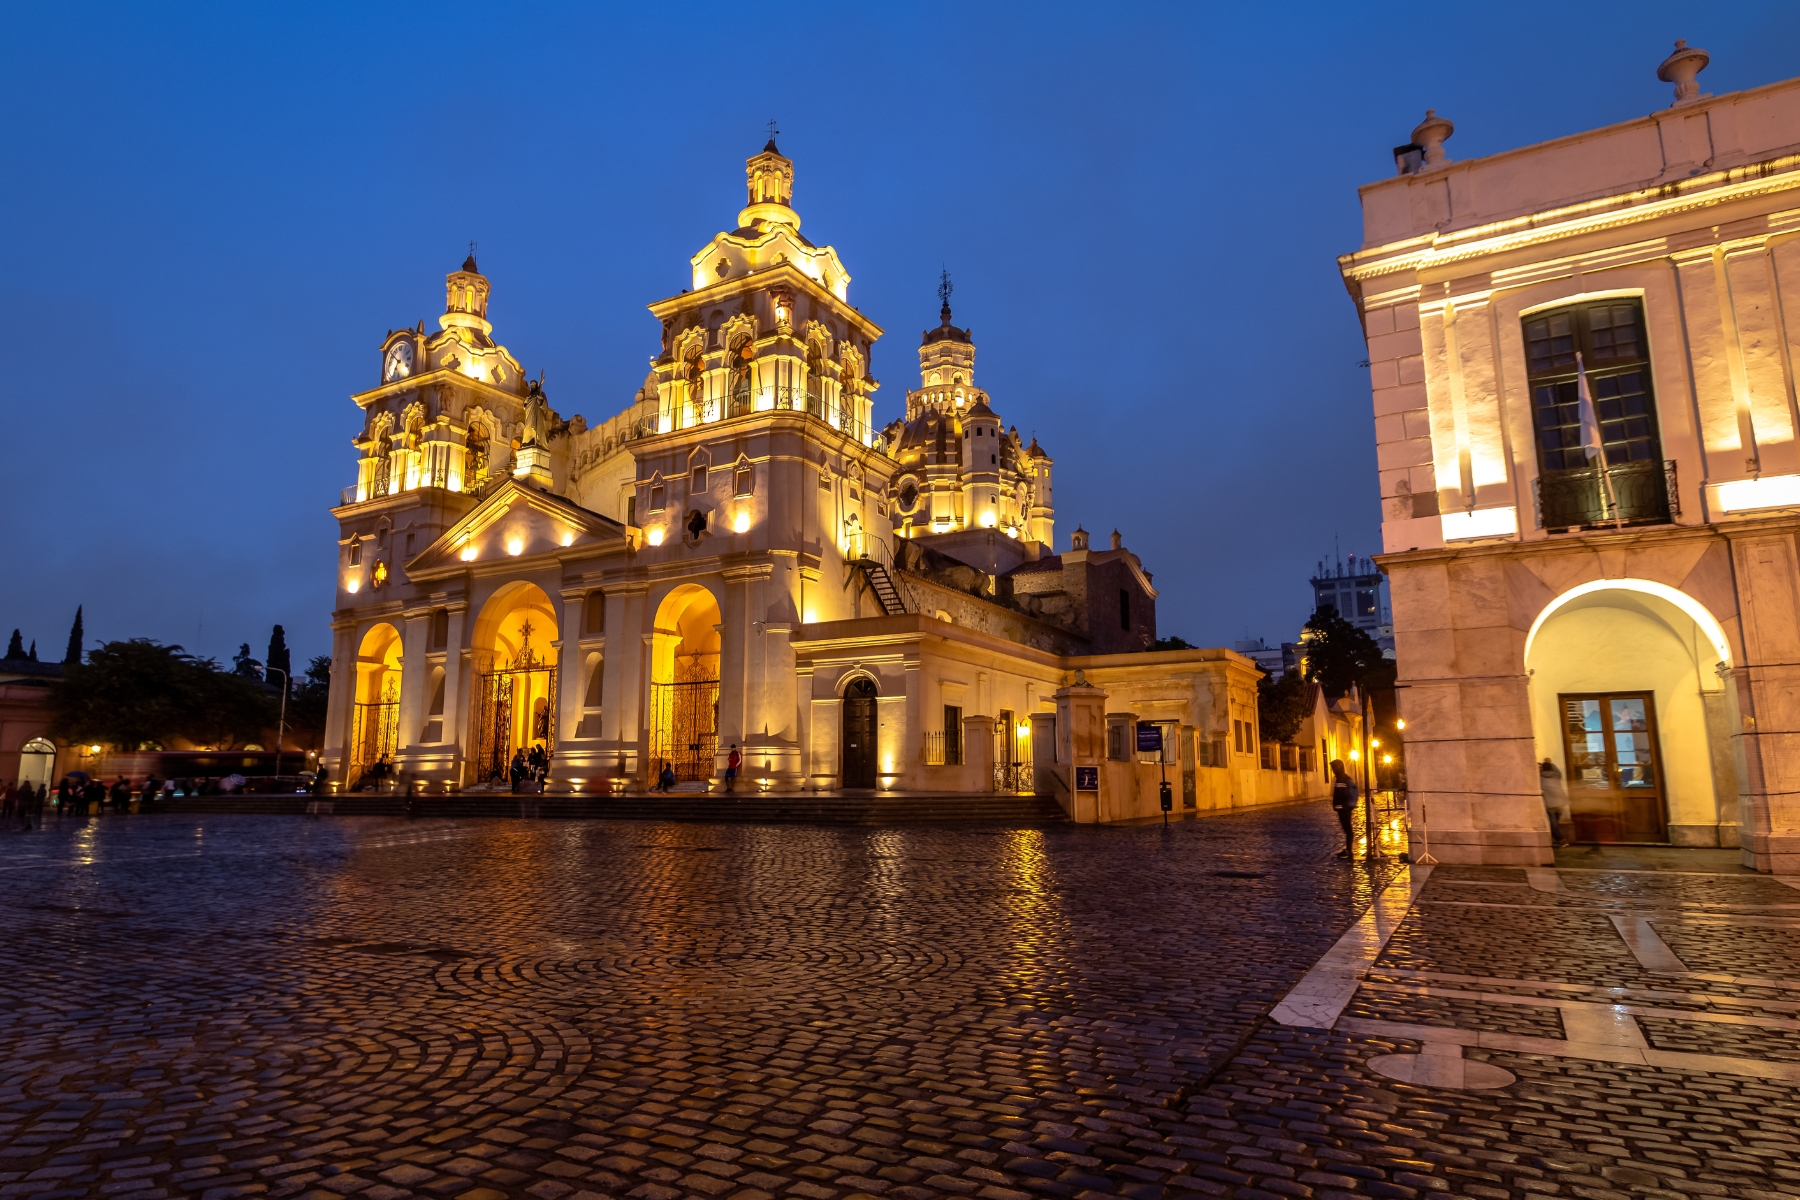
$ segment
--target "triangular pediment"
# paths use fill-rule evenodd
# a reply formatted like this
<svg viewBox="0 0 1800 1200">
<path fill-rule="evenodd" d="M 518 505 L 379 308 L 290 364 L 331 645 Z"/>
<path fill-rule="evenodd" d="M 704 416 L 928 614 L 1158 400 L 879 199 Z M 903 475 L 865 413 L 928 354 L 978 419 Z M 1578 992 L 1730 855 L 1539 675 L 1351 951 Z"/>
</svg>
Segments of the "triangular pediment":
<svg viewBox="0 0 1800 1200">
<path fill-rule="evenodd" d="M 626 550 L 627 544 L 625 525 L 516 479 L 509 478 L 428 547 L 404 565 L 409 580 L 428 579 L 487 564 Z"/>
</svg>

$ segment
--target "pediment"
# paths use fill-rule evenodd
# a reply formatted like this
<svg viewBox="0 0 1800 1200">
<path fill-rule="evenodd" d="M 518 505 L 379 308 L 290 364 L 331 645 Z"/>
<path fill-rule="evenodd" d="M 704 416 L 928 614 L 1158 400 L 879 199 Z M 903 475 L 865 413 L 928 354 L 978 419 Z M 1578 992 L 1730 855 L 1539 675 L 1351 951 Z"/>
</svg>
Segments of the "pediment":
<svg viewBox="0 0 1800 1200">
<path fill-rule="evenodd" d="M 454 573 L 487 564 L 625 550 L 627 542 L 624 524 L 515 479 L 508 479 L 428 547 L 404 565 L 408 579 L 419 580 Z"/>
</svg>

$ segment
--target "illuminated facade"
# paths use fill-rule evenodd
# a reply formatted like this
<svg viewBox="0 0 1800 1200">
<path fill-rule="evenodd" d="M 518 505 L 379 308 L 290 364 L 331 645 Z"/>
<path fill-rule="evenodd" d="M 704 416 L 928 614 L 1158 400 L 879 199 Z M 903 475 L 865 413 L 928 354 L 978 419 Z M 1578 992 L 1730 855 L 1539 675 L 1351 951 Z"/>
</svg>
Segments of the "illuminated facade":
<svg viewBox="0 0 1800 1200">
<path fill-rule="evenodd" d="M 382 342 L 380 382 L 354 397 L 363 414 L 356 482 L 342 495 L 331 701 L 325 762 L 337 787 L 359 787 L 382 760 L 429 789 L 499 787 L 519 751 L 547 750 L 553 791 L 639 787 L 670 765 L 683 787 L 716 785 L 733 744 L 743 751 L 745 787 L 1048 791 L 1086 820 L 1154 812 L 1154 770 L 1123 750 L 1103 792 L 1074 797 L 1054 751 L 1073 703 L 1109 729 L 1139 719 L 1165 723 L 1184 799 L 1204 808 L 1289 798 L 1317 788 L 1316 772 L 1258 772 L 1254 667 L 1228 650 L 1145 654 L 1155 636 L 1155 587 L 1116 532 L 1109 549 L 1091 550 L 1082 530 L 1054 554 L 1049 455 L 1004 427 L 974 382 L 974 342 L 944 312 L 920 348 L 921 387 L 908 395 L 905 420 L 875 430 L 872 350 L 883 331 L 848 302 L 850 278 L 836 252 L 804 239 L 793 203 L 794 166 L 771 143 L 747 162 L 748 205 L 689 261 L 682 292 L 648 305 L 661 327 L 657 356 L 630 403 L 605 422 L 563 417 L 492 333 L 489 284 L 472 257 L 450 276 L 439 331 L 398 330 Z"/>
<path fill-rule="evenodd" d="M 1410 786 L 1428 821 L 1432 852 L 1446 861 L 1549 863 L 1551 846 L 1536 764 L 1547 758 L 1567 777 L 1578 840 L 1736 846 L 1757 869 L 1800 872 L 1800 655 L 1793 646 L 1800 623 L 1800 450 L 1795 365 L 1800 319 L 1800 79 L 1715 97 L 1698 92 L 1705 53 L 1679 43 L 1657 74 L 1675 86 L 1674 104 L 1641 119 L 1467 162 L 1452 162 L 1443 150 L 1453 126 L 1432 112 L 1396 154 L 1397 176 L 1361 188 L 1365 244 L 1339 262 L 1368 339 L 1383 508 L 1384 569 L 1390 576 Z"/>
</svg>

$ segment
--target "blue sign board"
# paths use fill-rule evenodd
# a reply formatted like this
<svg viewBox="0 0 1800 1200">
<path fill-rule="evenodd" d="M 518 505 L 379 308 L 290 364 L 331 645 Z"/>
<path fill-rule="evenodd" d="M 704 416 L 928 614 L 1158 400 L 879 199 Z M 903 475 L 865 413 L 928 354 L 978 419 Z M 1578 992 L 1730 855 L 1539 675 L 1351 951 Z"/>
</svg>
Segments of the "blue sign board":
<svg viewBox="0 0 1800 1200">
<path fill-rule="evenodd" d="M 1095 766 L 1075 766 L 1076 791 L 1098 792 L 1099 788 L 1099 768 Z"/>
<path fill-rule="evenodd" d="M 1140 722 L 1137 727 L 1137 748 L 1140 753 L 1160 752 L 1162 748 L 1162 729 L 1160 725 L 1144 722 Z"/>
</svg>

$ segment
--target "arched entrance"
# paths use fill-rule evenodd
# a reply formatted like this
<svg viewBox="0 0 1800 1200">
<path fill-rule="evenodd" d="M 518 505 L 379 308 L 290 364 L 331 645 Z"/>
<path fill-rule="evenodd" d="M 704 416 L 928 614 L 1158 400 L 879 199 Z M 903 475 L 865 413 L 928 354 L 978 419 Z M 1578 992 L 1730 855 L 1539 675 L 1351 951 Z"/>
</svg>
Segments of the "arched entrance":
<svg viewBox="0 0 1800 1200">
<path fill-rule="evenodd" d="M 30 786 L 34 788 L 40 785 L 48 786 L 54 777 L 55 747 L 47 738 L 31 738 L 21 749 L 19 778 L 17 782 L 20 787 Z"/>
<path fill-rule="evenodd" d="M 559 639 L 555 610 L 547 594 L 535 584 L 517 581 L 501 587 L 483 608 L 474 626 L 471 646 L 474 682 L 471 718 L 471 752 L 465 777 L 473 785 L 508 780 L 512 759 L 517 751 L 541 750 L 546 757 L 555 751 L 557 719 L 557 652 L 552 645 Z"/>
<path fill-rule="evenodd" d="M 851 681 L 844 690 L 842 708 L 843 788 L 873 788 L 877 787 L 877 762 L 878 730 L 876 712 L 878 692 L 875 683 L 866 677 L 860 676 Z"/>
<path fill-rule="evenodd" d="M 353 791 L 360 786 L 367 770 L 384 760 L 391 765 L 398 748 L 398 715 L 402 670 L 402 643 L 398 631 L 391 624 L 381 623 L 369 629 L 362 639 L 357 656 L 350 745 L 350 761 L 344 777 L 347 788 Z"/>
<path fill-rule="evenodd" d="M 1526 646 L 1536 758 L 1552 760 L 1564 774 L 1577 842 L 1713 845 L 1734 843 L 1739 818 L 1732 732 L 1735 708 L 1729 685 L 1730 649 L 1718 622 L 1691 597 L 1665 585 L 1635 580 L 1604 580 L 1571 590 L 1545 609 L 1528 635 Z"/>
<path fill-rule="evenodd" d="M 718 744 L 718 719 L 722 615 L 713 593 L 700 585 L 677 586 L 659 605 L 654 624 L 651 671 L 649 774 L 654 778 L 668 762 L 679 781 L 709 780 L 714 770 Z"/>
</svg>

